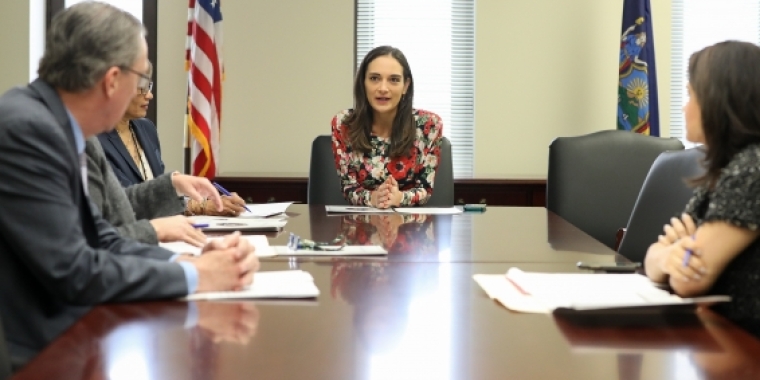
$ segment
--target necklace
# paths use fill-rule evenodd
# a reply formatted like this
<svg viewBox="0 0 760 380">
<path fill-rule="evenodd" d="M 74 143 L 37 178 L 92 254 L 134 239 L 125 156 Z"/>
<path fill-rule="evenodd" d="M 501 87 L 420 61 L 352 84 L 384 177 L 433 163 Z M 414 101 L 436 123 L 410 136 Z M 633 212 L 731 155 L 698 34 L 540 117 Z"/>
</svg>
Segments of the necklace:
<svg viewBox="0 0 760 380">
<path fill-rule="evenodd" d="M 141 153 L 140 152 L 140 148 L 137 142 L 136 136 L 132 127 L 132 123 L 129 121 L 128 127 L 132 138 L 132 142 L 137 156 L 132 158 L 137 160 L 136 165 L 139 161 L 139 167 L 141 170 L 141 174 L 143 181 L 147 180 L 147 172 L 145 168 Z"/>
</svg>

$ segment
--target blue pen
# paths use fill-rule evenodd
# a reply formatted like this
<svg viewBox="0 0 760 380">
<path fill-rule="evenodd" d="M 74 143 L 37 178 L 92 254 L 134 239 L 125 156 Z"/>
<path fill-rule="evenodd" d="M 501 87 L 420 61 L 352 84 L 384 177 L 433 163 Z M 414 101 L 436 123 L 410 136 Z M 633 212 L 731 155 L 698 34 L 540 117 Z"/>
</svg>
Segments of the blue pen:
<svg viewBox="0 0 760 380">
<path fill-rule="evenodd" d="M 212 183 L 218 191 L 227 196 L 232 196 L 232 194 L 216 182 L 212 182 Z M 246 211 L 251 212 L 251 210 L 244 205 L 245 206 L 243 206 Z"/>
<path fill-rule="evenodd" d="M 193 228 L 205 228 L 209 227 L 209 224 L 207 223 L 201 223 L 199 224 L 192 224 Z"/>
<path fill-rule="evenodd" d="M 693 253 L 692 250 L 688 249 L 687 249 L 685 253 L 685 255 L 683 259 L 682 266 L 684 267 L 688 266 L 690 258 Z M 692 239 L 694 239 L 694 235 L 692 235 Z"/>
</svg>

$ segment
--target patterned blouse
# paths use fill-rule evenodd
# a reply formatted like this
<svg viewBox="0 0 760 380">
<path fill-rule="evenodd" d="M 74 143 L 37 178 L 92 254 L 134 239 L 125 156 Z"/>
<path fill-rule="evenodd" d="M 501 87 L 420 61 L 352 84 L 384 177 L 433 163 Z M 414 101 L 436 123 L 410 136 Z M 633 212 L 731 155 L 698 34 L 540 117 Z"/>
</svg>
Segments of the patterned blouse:
<svg viewBox="0 0 760 380">
<path fill-rule="evenodd" d="M 730 162 L 722 171 L 714 188 L 698 187 L 684 210 L 696 221 L 697 225 L 711 221 L 721 221 L 739 227 L 755 231 L 760 227 L 760 145 L 750 145 L 735 155 Z M 729 263 L 714 284 L 709 293 L 732 296 L 732 302 L 718 305 L 714 309 L 756 335 L 760 336 L 760 239 L 756 239 Z"/>
<path fill-rule="evenodd" d="M 395 178 L 403 195 L 400 206 L 424 205 L 433 193 L 433 185 L 439 161 L 442 132 L 442 121 L 438 115 L 424 110 L 414 110 L 413 114 L 417 129 L 417 136 L 412 148 L 407 156 L 393 159 L 389 158 L 390 148 L 390 138 L 384 138 L 371 134 L 370 139 L 371 151 L 365 154 L 354 152 L 349 142 L 347 126 L 344 122 L 353 110 L 348 109 L 339 113 L 332 119 L 332 130 L 333 150 L 336 167 L 340 176 L 344 196 L 351 204 L 371 206 L 370 193 L 385 181 L 388 176 Z"/>
</svg>

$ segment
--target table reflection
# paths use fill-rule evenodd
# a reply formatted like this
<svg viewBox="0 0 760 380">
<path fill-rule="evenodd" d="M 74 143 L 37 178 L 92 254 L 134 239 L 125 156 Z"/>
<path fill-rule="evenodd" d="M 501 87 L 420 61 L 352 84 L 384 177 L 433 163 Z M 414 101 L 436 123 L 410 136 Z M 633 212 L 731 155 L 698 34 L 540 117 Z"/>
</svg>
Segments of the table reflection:
<svg viewBox="0 0 760 380">
<path fill-rule="evenodd" d="M 384 214 L 385 215 L 348 215 L 342 217 L 342 233 L 346 238 L 348 244 L 357 245 L 380 245 L 391 253 L 398 254 L 417 254 L 424 255 L 437 253 L 437 248 L 435 238 L 433 218 L 423 215 Z"/>
<path fill-rule="evenodd" d="M 362 372 L 356 378 L 381 379 L 416 378 L 428 378 L 445 379 L 450 375 L 452 344 L 452 333 L 451 316 L 452 311 L 451 270 L 449 266 L 375 262 L 340 261 L 333 263 L 331 278 L 331 297 L 344 301 L 353 306 L 353 319 L 359 363 L 356 367 Z"/>
<path fill-rule="evenodd" d="M 58 345 L 62 345 L 68 354 L 63 358 L 50 351 L 42 351 L 37 360 L 51 365 L 23 367 L 17 374 L 19 378 L 62 378 L 62 374 L 47 369 L 61 367 L 54 364 L 64 361 L 69 378 L 112 379 L 213 378 L 218 368 L 219 346 L 223 344 L 247 345 L 255 334 L 260 315 L 254 303 L 248 302 L 200 302 L 196 303 L 174 302 L 152 302 L 148 303 L 111 305 L 96 307 L 60 339 Z M 183 351 L 177 347 L 187 347 Z M 170 343 L 171 347 L 162 347 Z"/>
<path fill-rule="evenodd" d="M 702 308 L 693 313 L 657 314 L 643 317 L 633 326 L 616 324 L 614 318 L 609 318 L 607 323 L 595 326 L 584 322 L 571 321 L 563 317 L 554 317 L 555 323 L 575 352 L 588 354 L 613 353 L 617 356 L 618 378 L 622 380 L 636 380 L 646 378 L 643 374 L 647 364 L 645 359 L 648 352 L 670 352 L 669 358 L 673 378 L 684 379 L 760 379 L 760 364 L 756 359 L 760 353 L 760 343 L 749 334 L 708 309 Z"/>
</svg>

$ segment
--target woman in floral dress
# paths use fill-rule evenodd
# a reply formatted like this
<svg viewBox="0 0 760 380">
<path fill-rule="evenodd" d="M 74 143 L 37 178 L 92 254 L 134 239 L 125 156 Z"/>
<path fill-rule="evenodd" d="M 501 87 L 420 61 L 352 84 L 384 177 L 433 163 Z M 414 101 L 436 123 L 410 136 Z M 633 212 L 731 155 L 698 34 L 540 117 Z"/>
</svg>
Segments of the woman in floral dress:
<svg viewBox="0 0 760 380">
<path fill-rule="evenodd" d="M 336 167 L 340 176 L 344 197 L 352 204 L 382 208 L 424 205 L 432 194 L 436 170 L 439 162 L 442 131 L 442 123 L 439 116 L 431 112 L 412 108 L 414 89 L 412 74 L 406 59 L 401 50 L 388 46 L 381 46 L 370 51 L 364 59 L 356 75 L 354 86 L 354 108 L 342 111 L 332 119 L 332 139 Z"/>
</svg>

